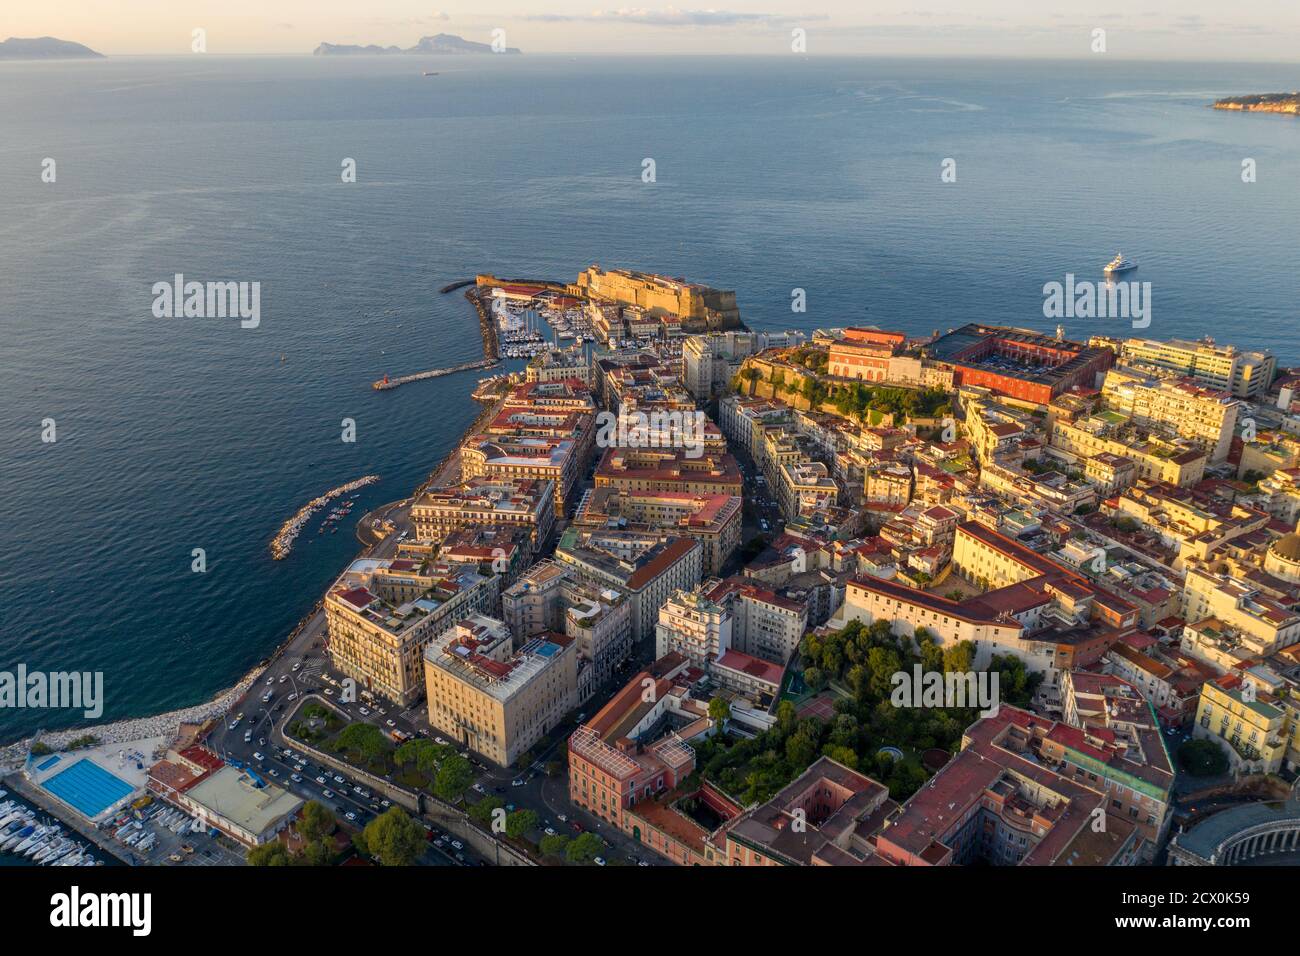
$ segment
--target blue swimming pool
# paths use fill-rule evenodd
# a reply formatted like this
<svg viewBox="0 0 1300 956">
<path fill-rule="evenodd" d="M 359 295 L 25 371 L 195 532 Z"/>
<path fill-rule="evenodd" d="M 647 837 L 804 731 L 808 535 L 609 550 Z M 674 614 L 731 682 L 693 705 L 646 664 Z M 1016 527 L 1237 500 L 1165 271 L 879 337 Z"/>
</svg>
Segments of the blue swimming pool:
<svg viewBox="0 0 1300 956">
<path fill-rule="evenodd" d="M 61 759 L 59 755 L 54 755 L 47 758 L 36 766 L 36 771 L 44 771 L 49 769 L 58 763 Z"/>
<path fill-rule="evenodd" d="M 47 780 L 41 785 L 48 791 L 86 816 L 93 817 L 130 794 L 135 789 L 129 784 L 88 759 L 84 758 Z"/>
</svg>

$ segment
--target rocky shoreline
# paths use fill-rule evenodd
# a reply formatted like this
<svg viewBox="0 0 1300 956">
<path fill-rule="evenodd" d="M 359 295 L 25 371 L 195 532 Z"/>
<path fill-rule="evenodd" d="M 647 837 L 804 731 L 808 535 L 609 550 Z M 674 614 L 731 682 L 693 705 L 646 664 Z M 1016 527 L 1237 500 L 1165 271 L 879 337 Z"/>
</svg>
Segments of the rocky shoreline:
<svg viewBox="0 0 1300 956">
<path fill-rule="evenodd" d="M 1212 104 L 1213 109 L 1255 112 L 1266 112 L 1290 115 L 1300 115 L 1300 93 L 1258 94 L 1220 99 Z"/>
<path fill-rule="evenodd" d="M 123 743 L 155 737 L 173 738 L 183 723 L 199 723 L 225 712 L 242 697 L 265 668 L 260 664 L 236 684 L 205 703 L 151 716 L 125 719 L 107 724 L 40 733 L 40 741 L 56 751 L 79 738 L 92 734 L 99 743 Z M 35 737 L 29 737 L 0 748 L 0 768 L 12 769 L 21 766 Z"/>
</svg>

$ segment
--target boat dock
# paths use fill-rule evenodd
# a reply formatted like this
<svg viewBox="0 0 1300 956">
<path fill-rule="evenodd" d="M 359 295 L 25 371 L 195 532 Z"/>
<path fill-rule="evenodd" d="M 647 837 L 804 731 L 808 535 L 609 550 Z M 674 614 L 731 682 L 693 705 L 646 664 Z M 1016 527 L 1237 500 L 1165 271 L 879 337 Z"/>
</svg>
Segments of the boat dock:
<svg viewBox="0 0 1300 956">
<path fill-rule="evenodd" d="M 486 358 L 479 360 L 465 363 L 452 367 L 430 370 L 392 378 L 386 377 L 371 384 L 375 390 L 389 390 L 405 384 L 444 376 L 474 369 L 484 369 L 491 368 L 498 364 L 498 360 L 494 358 Z"/>
</svg>

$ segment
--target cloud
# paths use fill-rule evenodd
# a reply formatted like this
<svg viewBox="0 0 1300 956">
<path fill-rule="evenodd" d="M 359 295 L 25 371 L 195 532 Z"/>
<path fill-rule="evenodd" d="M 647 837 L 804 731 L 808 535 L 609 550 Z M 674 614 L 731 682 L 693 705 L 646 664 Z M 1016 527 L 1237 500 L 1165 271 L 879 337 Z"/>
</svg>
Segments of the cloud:
<svg viewBox="0 0 1300 956">
<path fill-rule="evenodd" d="M 648 10 L 641 8 L 624 8 L 606 11 L 597 10 L 587 15 L 576 15 L 547 13 L 528 15 L 522 19 L 538 22 L 628 23 L 658 27 L 727 27 L 746 26 L 773 27 L 828 19 L 825 15 L 795 15 L 741 12 L 722 10 L 685 10 L 669 6 L 661 10 Z"/>
</svg>

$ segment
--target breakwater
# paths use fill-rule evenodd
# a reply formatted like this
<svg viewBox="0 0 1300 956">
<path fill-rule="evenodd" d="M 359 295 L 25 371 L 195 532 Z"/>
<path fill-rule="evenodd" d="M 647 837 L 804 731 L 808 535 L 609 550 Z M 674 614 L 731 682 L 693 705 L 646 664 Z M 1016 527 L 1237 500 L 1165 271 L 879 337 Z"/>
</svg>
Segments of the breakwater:
<svg viewBox="0 0 1300 956">
<path fill-rule="evenodd" d="M 274 560 L 282 560 L 288 556 L 300 532 L 314 513 L 335 498 L 378 481 L 379 475 L 368 475 L 332 489 L 310 501 L 301 508 L 283 525 L 270 544 Z"/>
</svg>

